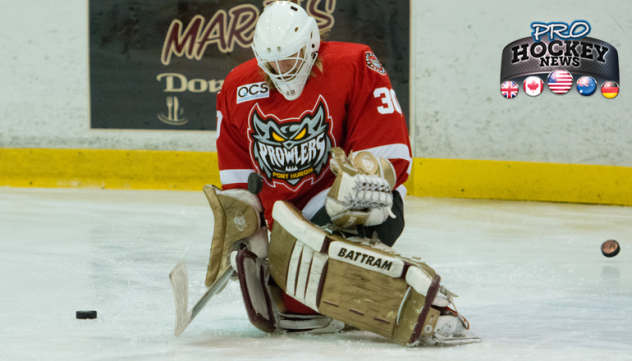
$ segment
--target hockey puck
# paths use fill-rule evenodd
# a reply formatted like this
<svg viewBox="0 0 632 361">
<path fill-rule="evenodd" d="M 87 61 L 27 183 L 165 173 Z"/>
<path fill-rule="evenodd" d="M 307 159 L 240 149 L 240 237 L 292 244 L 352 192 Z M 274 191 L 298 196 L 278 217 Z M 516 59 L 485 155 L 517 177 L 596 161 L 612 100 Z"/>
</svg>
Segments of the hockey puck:
<svg viewBox="0 0 632 361">
<path fill-rule="evenodd" d="M 262 190 L 263 182 L 261 175 L 255 172 L 252 172 L 248 177 L 248 188 L 249 192 L 255 195 L 259 194 Z"/>
<path fill-rule="evenodd" d="M 97 311 L 93 310 L 86 310 L 82 311 L 76 311 L 76 318 L 79 319 L 96 319 L 97 317 Z"/>
<path fill-rule="evenodd" d="M 602 244 L 601 249 L 603 255 L 608 258 L 616 256 L 620 251 L 620 246 L 616 240 L 607 240 Z"/>
</svg>

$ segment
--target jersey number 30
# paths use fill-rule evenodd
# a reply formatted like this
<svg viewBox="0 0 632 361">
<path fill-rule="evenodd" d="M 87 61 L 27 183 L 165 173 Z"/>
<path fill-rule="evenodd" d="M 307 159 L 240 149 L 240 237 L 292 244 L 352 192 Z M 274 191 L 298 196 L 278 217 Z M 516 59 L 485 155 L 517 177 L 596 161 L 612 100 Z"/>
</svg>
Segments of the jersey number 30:
<svg viewBox="0 0 632 361">
<path fill-rule="evenodd" d="M 381 98 L 381 100 L 384 105 L 376 107 L 380 114 L 391 114 L 396 110 L 401 116 L 402 110 L 393 89 L 389 89 L 385 87 L 375 89 L 373 94 L 375 98 Z"/>
</svg>

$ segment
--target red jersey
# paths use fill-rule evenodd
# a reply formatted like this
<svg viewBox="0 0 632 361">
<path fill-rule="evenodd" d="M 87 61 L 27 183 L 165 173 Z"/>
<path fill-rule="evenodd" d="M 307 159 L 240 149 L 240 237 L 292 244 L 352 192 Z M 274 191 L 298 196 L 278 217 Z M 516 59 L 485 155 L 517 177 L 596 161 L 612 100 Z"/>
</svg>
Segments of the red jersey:
<svg viewBox="0 0 632 361">
<path fill-rule="evenodd" d="M 301 95 L 295 101 L 288 101 L 278 91 L 269 89 L 264 82 L 255 58 L 239 66 L 229 73 L 217 97 L 217 146 L 222 189 L 246 188 L 249 173 L 258 172 L 264 181 L 260 197 L 268 224 L 272 224 L 272 207 L 276 200 L 287 200 L 303 212 L 309 220 L 323 206 L 327 192 L 336 178 L 329 168 L 330 149 L 338 146 L 347 152 L 366 150 L 376 155 L 390 160 L 397 174 L 396 188 L 404 195 L 406 191 L 402 184 L 408 177 L 412 161 L 408 134 L 403 114 L 385 70 L 367 45 L 333 42 L 321 42 L 319 53 L 324 71 L 312 68 L 316 76 L 309 78 Z"/>
</svg>

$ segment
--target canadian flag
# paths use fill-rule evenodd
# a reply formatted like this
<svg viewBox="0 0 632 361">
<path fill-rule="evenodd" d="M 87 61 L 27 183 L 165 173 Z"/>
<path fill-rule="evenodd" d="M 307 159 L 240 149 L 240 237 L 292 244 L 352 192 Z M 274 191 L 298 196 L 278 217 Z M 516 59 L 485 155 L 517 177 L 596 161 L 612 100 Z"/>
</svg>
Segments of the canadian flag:
<svg viewBox="0 0 632 361">
<path fill-rule="evenodd" d="M 543 81 L 540 77 L 536 76 L 529 76 L 524 80 L 523 84 L 523 88 L 526 94 L 533 97 L 538 95 L 542 93 L 543 87 Z"/>
</svg>

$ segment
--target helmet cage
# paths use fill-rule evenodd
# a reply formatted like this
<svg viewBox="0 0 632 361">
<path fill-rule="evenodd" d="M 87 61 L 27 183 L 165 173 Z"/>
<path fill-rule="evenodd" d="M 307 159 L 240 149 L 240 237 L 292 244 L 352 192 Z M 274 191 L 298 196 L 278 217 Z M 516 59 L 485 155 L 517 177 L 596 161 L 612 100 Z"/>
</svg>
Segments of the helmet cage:
<svg viewBox="0 0 632 361">
<path fill-rule="evenodd" d="M 269 48 L 262 52 L 258 52 L 253 44 L 252 48 L 260 68 L 268 75 L 275 86 L 288 100 L 294 100 L 302 93 L 318 53 L 309 51 L 310 38 L 293 47 L 284 49 L 273 50 Z M 271 64 L 275 65 L 277 69 L 282 70 L 279 62 L 293 61 L 291 69 L 278 74 Z"/>
<path fill-rule="evenodd" d="M 295 100 L 300 96 L 310 75 L 314 63 L 317 57 L 320 44 L 320 38 L 318 26 L 314 18 L 309 16 L 305 10 L 296 4 L 286 1 L 276 1 L 267 6 L 258 19 L 253 40 L 252 46 L 258 65 L 269 78 L 279 92 L 288 100 Z M 279 74 L 274 68 L 284 72 Z M 291 65 L 289 71 L 287 65 Z"/>
</svg>

